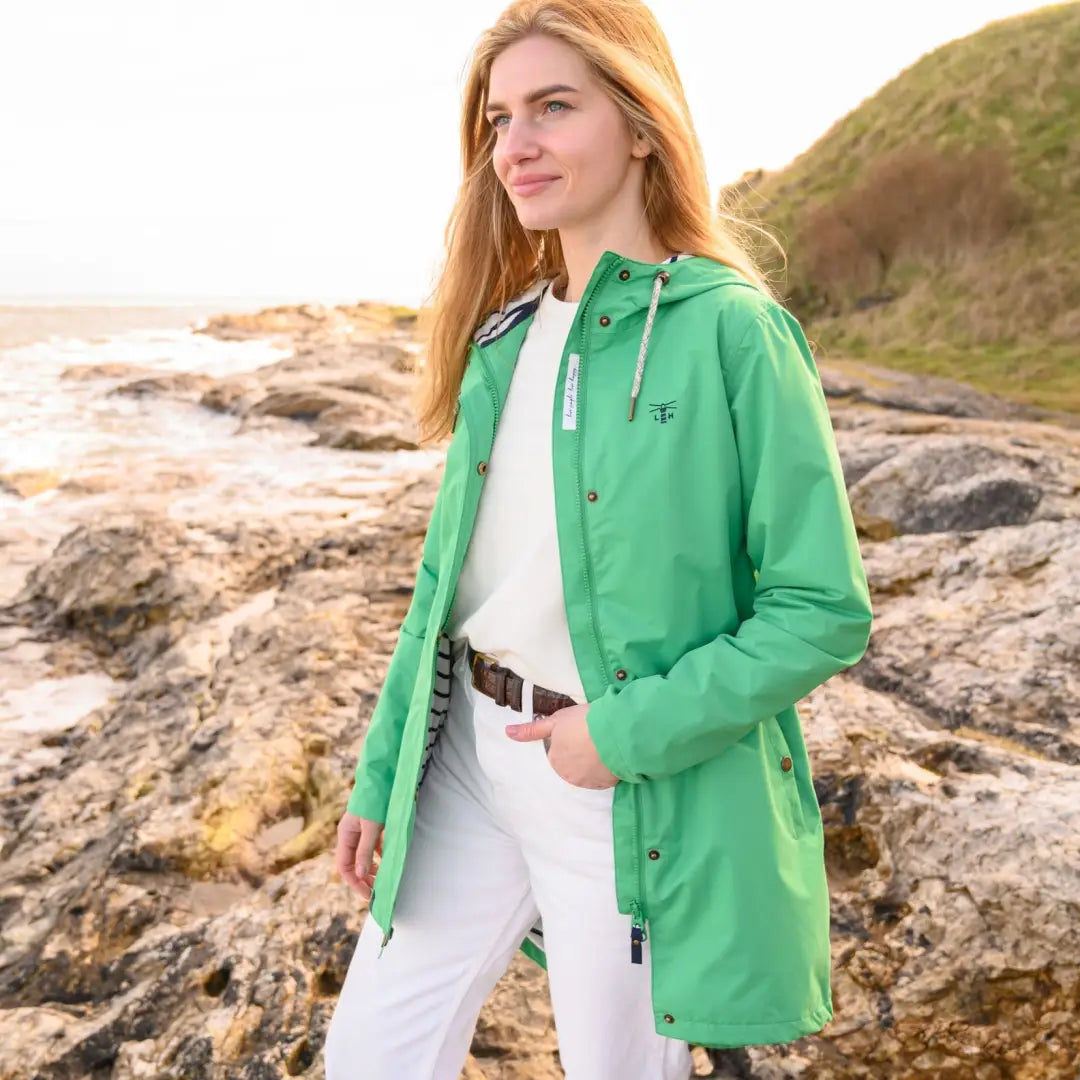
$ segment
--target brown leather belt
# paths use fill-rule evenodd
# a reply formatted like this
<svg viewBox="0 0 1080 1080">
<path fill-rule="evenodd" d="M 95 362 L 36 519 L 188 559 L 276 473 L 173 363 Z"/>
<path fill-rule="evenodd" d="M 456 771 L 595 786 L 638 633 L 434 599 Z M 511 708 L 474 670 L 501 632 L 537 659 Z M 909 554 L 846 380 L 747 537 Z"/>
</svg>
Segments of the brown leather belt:
<svg viewBox="0 0 1080 1080">
<path fill-rule="evenodd" d="M 467 642 L 467 659 L 472 675 L 472 685 L 479 691 L 492 698 L 501 706 L 507 706 L 516 711 L 522 711 L 523 678 L 487 655 L 474 650 Z M 534 684 L 533 695 L 533 710 L 535 714 L 547 716 L 556 711 L 578 703 L 572 697 Z"/>
</svg>

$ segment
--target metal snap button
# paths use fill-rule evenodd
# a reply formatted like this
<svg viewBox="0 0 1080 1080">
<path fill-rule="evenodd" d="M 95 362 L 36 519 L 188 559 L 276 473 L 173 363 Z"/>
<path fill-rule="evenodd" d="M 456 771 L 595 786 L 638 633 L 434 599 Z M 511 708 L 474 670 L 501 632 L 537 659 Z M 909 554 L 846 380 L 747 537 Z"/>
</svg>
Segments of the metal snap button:
<svg viewBox="0 0 1080 1080">
<path fill-rule="evenodd" d="M 784 756 L 780 763 L 782 770 L 789 771 L 792 767 L 792 759 L 788 756 Z"/>
<path fill-rule="evenodd" d="M 618 275 L 620 279 L 624 281 L 629 279 L 631 273 L 626 269 L 622 269 Z"/>
<path fill-rule="evenodd" d="M 648 853 L 648 857 L 653 860 L 656 860 L 660 858 L 660 852 L 656 849 L 650 849 Z"/>
<path fill-rule="evenodd" d="M 595 491 L 589 491 L 587 494 L 588 501 L 593 502 L 597 501 L 598 497 L 598 493 Z"/>
<path fill-rule="evenodd" d="M 617 679 L 621 680 L 625 680 L 627 677 L 627 672 L 623 669 L 618 669 L 615 674 Z"/>
<path fill-rule="evenodd" d="M 611 321 L 610 317 L 606 315 L 599 316 L 599 322 L 601 326 L 607 327 Z"/>
<path fill-rule="evenodd" d="M 487 467 L 487 463 L 484 461 L 480 461 L 477 466 L 478 473 L 482 475 L 486 473 Z"/>
<path fill-rule="evenodd" d="M 664 1021 L 670 1024 L 675 1022 L 675 1019 L 673 1015 L 669 1013 L 664 1013 Z"/>
</svg>

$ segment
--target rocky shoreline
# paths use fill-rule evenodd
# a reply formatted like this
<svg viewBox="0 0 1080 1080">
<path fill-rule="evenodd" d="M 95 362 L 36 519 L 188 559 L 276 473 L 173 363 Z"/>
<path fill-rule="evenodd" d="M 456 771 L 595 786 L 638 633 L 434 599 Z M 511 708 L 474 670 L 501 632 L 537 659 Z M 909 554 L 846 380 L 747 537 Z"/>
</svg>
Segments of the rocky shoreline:
<svg viewBox="0 0 1080 1080">
<path fill-rule="evenodd" d="M 361 740 L 405 611 L 441 467 L 405 471 L 377 497 L 382 511 L 343 519 L 339 511 L 233 513 L 225 502 L 216 519 L 184 524 L 152 504 L 129 505 L 119 484 L 109 511 L 70 527 L 53 547 L 36 552 L 0 609 L 0 652 L 23 651 L 42 672 L 105 671 L 121 688 L 114 700 L 7 764 L 0 821 L 0 1080 L 321 1076 L 322 1041 L 365 911 L 332 871 L 332 846 Z M 800 703 L 824 816 L 832 898 L 835 1020 L 821 1037 L 715 1054 L 718 1077 L 1064 1079 L 1080 1069 L 1080 429 L 1044 421 L 961 387 L 824 361 L 821 366 L 873 592 L 875 627 L 866 657 Z M 290 345 L 290 357 L 239 377 L 111 371 L 108 394 L 166 397 L 236 417 L 243 428 L 291 420 L 318 446 L 366 453 L 416 449 L 408 398 L 416 349 L 410 318 L 378 304 L 343 307 L 296 306 L 210 319 L 204 332 L 226 340 L 267 337 Z M 543 972 L 519 955 L 481 1015 L 466 1080 L 554 1080 L 561 1075 Z M 24 475 L 0 478 L 9 491 L 38 491 Z M 71 370 L 70 378 L 104 378 L 104 372 Z M 713 1067 L 699 1051 L 700 1076 Z"/>
</svg>

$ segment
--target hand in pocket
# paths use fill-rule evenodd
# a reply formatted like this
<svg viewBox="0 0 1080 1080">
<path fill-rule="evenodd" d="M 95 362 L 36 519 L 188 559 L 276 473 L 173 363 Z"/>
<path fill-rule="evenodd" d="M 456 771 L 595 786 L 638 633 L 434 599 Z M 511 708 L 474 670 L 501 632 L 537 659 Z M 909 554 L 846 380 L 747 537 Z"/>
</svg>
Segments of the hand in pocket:
<svg viewBox="0 0 1080 1080">
<path fill-rule="evenodd" d="M 506 729 L 508 736 L 518 741 L 543 740 L 549 761 L 553 769 L 564 781 L 572 786 L 589 789 L 604 789 L 613 787 L 620 781 L 601 761 L 588 730 L 586 720 L 589 704 L 575 704 L 559 710 L 547 716 L 535 715 L 531 722 L 509 725 Z"/>
</svg>

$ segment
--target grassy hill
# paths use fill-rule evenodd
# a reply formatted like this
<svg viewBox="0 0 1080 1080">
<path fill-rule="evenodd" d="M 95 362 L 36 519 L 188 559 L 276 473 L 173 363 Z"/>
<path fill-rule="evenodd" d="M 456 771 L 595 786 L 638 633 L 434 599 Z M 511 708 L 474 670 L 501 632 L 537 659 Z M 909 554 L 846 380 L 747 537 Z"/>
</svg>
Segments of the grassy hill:
<svg viewBox="0 0 1080 1080">
<path fill-rule="evenodd" d="M 835 124 L 818 141 L 781 171 L 748 173 L 724 192 L 739 213 L 758 218 L 783 244 L 789 259 L 786 275 L 773 248 L 761 252 L 780 289 L 825 357 L 867 357 L 879 364 L 960 379 L 1003 396 L 1051 408 L 1080 412 L 1080 3 L 1066 3 L 997 22 L 927 53 Z"/>
</svg>

